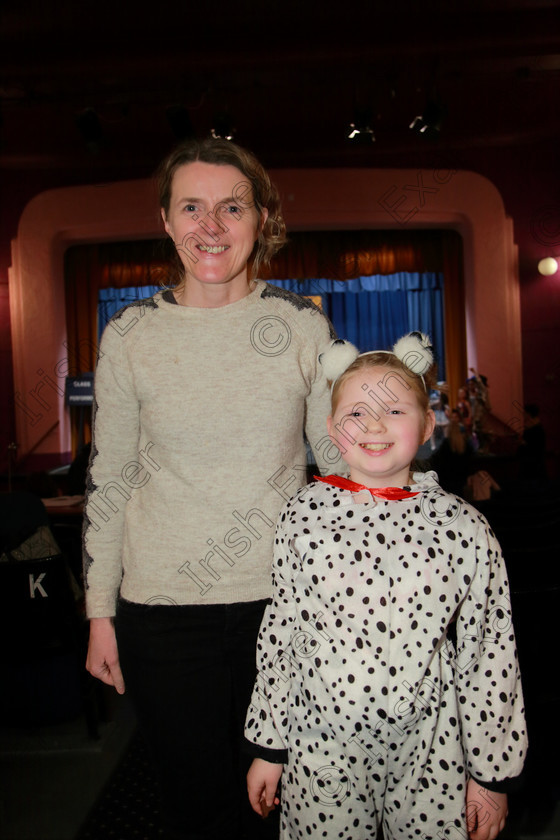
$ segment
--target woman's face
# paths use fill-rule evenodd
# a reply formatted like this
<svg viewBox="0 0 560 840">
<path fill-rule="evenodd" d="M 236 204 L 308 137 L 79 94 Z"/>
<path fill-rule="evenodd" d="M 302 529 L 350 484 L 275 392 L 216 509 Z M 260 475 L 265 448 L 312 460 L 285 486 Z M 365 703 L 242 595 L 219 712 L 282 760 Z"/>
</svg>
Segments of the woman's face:
<svg viewBox="0 0 560 840">
<path fill-rule="evenodd" d="M 252 252 L 260 227 L 266 221 L 267 211 L 263 210 L 261 219 L 254 205 L 250 183 L 240 170 L 233 166 L 209 164 L 198 161 L 180 166 L 173 177 L 169 212 L 162 211 L 165 229 L 174 242 L 184 268 L 187 293 L 193 305 L 226 286 L 229 300 L 236 300 L 246 295 L 248 290 L 247 261 Z"/>
</svg>

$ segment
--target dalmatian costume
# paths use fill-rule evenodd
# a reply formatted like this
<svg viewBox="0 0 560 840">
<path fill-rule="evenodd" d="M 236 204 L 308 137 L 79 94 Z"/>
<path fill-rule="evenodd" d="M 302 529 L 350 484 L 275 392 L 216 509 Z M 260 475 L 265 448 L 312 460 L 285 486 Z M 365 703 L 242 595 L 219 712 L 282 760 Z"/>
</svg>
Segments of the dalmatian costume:
<svg viewBox="0 0 560 840">
<path fill-rule="evenodd" d="M 257 654 L 258 674 L 244 732 L 254 754 L 284 764 L 282 779 L 281 838 L 342 838 L 346 840 L 372 840 L 382 824 L 386 840 L 411 838 L 466 838 L 465 795 L 469 775 L 487 789 L 488 809 L 492 808 L 491 790 L 503 790 L 522 770 L 527 746 L 522 693 L 512 624 L 506 571 L 499 546 L 485 518 L 469 504 L 441 490 L 433 473 L 414 473 L 410 497 L 388 501 L 332 486 L 326 478 L 306 486 L 285 505 L 277 526 L 273 575 L 274 596 L 261 625 Z"/>
</svg>

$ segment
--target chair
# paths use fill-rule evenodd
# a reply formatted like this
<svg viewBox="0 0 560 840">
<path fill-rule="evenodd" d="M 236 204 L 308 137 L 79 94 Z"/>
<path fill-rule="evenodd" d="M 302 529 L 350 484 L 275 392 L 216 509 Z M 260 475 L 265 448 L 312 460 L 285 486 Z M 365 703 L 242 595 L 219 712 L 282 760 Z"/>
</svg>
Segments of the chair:
<svg viewBox="0 0 560 840">
<path fill-rule="evenodd" d="M 58 547 L 49 527 L 47 514 L 39 498 L 29 493 L 19 492 L 0 495 L 0 649 L 3 665 L 3 687 L 0 693 L 0 708 L 3 722 L 23 726 L 48 724 L 72 719 L 85 710 L 90 735 L 96 737 L 95 715 L 91 707 L 92 697 L 85 668 L 86 628 L 81 607 L 80 592 L 72 576 L 66 559 Z"/>
</svg>

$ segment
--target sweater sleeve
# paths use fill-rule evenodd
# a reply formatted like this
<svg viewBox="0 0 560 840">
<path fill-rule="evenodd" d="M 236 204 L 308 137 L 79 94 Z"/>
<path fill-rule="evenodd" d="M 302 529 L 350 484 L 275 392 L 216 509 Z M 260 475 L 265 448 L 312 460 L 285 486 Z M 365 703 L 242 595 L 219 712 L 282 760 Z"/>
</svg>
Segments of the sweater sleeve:
<svg viewBox="0 0 560 840">
<path fill-rule="evenodd" d="M 340 451 L 328 435 L 326 421 L 331 412 L 331 394 L 330 387 L 319 361 L 319 355 L 329 347 L 332 340 L 336 335 L 330 321 L 319 309 L 311 311 L 312 320 L 309 326 L 307 344 L 310 355 L 308 362 L 311 373 L 311 387 L 306 402 L 305 435 L 312 449 L 316 464 L 321 474 L 346 474 L 348 469 L 341 456 Z"/>
<path fill-rule="evenodd" d="M 475 578 L 470 582 L 468 596 L 461 608 L 457 620 L 456 682 L 467 767 L 470 776 L 483 786 L 496 790 L 506 790 L 510 781 L 521 775 L 527 748 L 527 740 L 522 689 L 512 620 L 510 596 L 506 570 L 500 547 L 485 519 L 481 516 L 475 536 L 477 564 Z"/>
<path fill-rule="evenodd" d="M 285 761 L 287 757 L 288 710 L 292 678 L 296 665 L 292 644 L 296 627 L 295 580 L 302 563 L 294 548 L 289 529 L 291 504 L 288 502 L 280 516 L 276 531 L 272 580 L 273 590 L 273 599 L 264 614 L 257 642 L 257 675 L 245 726 L 245 736 L 252 746 L 252 753 L 276 762 Z"/>
<path fill-rule="evenodd" d="M 89 618 L 114 616 L 122 574 L 122 551 L 124 535 L 125 506 L 133 491 L 130 480 L 134 469 L 138 470 L 139 418 L 139 407 L 127 354 L 128 333 L 138 320 L 134 314 L 134 307 L 129 307 L 119 313 L 109 322 L 102 337 L 95 377 L 92 450 L 88 472 L 84 524 L 84 575 L 87 614 Z"/>
<path fill-rule="evenodd" d="M 320 308 L 304 296 L 268 285 L 263 294 L 268 306 L 273 306 L 277 316 L 284 325 L 284 331 L 288 337 L 285 347 L 296 346 L 299 350 L 294 362 L 298 366 L 308 389 L 305 401 L 304 433 L 313 452 L 315 463 L 322 474 L 337 473 L 345 474 L 348 470 L 341 457 L 339 450 L 327 434 L 326 420 L 331 410 L 330 389 L 318 359 L 320 354 L 325 351 L 336 336 L 333 326 Z"/>
</svg>

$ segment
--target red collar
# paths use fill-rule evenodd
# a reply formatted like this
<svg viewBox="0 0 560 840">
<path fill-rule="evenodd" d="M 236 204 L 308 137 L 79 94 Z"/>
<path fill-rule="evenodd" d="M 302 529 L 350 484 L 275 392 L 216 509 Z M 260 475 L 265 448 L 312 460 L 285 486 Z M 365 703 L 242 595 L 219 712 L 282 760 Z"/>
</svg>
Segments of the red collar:
<svg viewBox="0 0 560 840">
<path fill-rule="evenodd" d="M 388 501 L 399 500 L 416 496 L 419 491 L 413 492 L 396 487 L 376 488 L 370 488 L 342 477 L 335 475 L 329 475 L 324 477 L 318 476 L 313 476 L 317 480 L 342 489 L 346 489 L 355 492 L 362 490 L 368 490 L 372 495 Z"/>
</svg>

